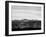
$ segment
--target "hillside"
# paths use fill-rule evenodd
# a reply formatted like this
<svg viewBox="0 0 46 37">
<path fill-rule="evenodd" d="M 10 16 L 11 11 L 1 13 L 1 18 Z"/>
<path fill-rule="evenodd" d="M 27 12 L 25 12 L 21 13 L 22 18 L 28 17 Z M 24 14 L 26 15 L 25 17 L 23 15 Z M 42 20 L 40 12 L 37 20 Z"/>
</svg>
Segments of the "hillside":
<svg viewBox="0 0 46 37">
<path fill-rule="evenodd" d="M 21 20 L 13 20 L 12 23 L 12 29 L 13 31 L 18 30 L 36 30 L 41 29 L 41 21 L 39 20 L 33 20 L 23 19 Z"/>
</svg>

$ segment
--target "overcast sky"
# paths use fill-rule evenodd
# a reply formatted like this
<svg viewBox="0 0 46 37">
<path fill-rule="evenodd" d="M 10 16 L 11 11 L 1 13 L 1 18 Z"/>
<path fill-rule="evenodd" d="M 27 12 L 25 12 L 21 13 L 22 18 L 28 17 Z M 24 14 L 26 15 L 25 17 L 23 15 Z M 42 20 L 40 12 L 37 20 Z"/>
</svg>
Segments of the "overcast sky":
<svg viewBox="0 0 46 37">
<path fill-rule="evenodd" d="M 18 6 L 12 5 L 11 10 L 11 16 L 12 20 L 19 19 L 17 20 L 24 19 L 31 19 L 29 20 L 34 19 L 40 20 L 41 18 L 41 7 L 29 6 Z"/>
</svg>

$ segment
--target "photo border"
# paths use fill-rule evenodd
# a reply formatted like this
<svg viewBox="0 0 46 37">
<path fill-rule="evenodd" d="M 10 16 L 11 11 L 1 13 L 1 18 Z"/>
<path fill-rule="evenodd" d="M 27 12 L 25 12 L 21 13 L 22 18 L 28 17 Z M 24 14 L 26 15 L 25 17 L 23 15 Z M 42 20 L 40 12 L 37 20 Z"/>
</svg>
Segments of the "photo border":
<svg viewBox="0 0 46 37">
<path fill-rule="evenodd" d="M 40 34 L 45 34 L 45 3 L 35 2 L 27 2 L 17 1 L 5 1 L 5 36 L 13 36 L 24 35 L 29 35 Z M 44 13 L 43 11 L 44 23 L 44 32 L 42 33 L 34 33 L 22 34 L 15 34 L 9 35 L 9 4 L 10 2 L 13 3 L 22 3 L 33 4 L 40 4 L 44 5 L 44 11 L 43 9 Z"/>
</svg>

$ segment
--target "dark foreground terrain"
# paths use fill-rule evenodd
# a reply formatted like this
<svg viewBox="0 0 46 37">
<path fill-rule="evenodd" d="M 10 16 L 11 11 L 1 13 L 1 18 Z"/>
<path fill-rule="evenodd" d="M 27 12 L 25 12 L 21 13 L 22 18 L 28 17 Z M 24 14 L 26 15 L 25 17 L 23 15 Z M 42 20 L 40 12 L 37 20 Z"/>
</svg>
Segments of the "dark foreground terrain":
<svg viewBox="0 0 46 37">
<path fill-rule="evenodd" d="M 41 21 L 37 20 L 29 20 L 25 19 L 23 20 L 13 20 L 12 23 L 12 31 L 16 31 L 23 30 L 40 30 L 41 28 Z"/>
</svg>

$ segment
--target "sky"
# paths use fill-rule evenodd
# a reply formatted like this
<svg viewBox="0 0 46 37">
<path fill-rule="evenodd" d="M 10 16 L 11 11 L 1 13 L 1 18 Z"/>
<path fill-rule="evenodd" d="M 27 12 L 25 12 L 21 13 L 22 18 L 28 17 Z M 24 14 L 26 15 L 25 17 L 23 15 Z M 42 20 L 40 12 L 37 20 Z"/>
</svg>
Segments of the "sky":
<svg viewBox="0 0 46 37">
<path fill-rule="evenodd" d="M 20 6 L 12 5 L 11 10 L 11 16 L 12 20 L 16 20 L 15 19 L 19 20 L 24 19 L 28 19 L 33 20 L 31 19 L 36 20 L 41 20 L 41 7 L 33 6 Z"/>
</svg>

